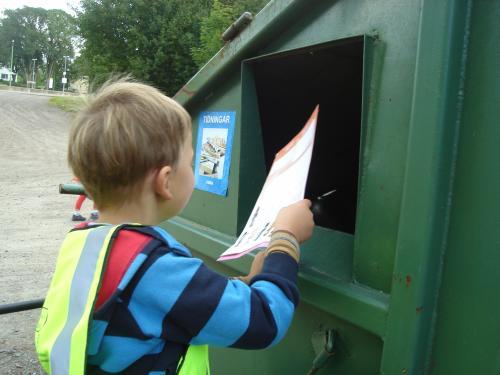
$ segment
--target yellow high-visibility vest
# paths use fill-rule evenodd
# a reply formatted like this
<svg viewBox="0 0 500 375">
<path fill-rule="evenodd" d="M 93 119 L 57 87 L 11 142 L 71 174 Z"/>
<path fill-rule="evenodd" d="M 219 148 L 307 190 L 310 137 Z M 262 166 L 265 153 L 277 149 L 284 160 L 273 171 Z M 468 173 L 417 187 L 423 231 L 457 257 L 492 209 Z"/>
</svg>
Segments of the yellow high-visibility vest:
<svg viewBox="0 0 500 375">
<path fill-rule="evenodd" d="M 79 375 L 85 373 L 87 343 L 88 339 L 88 330 L 103 273 L 106 263 L 108 251 L 119 230 L 127 226 L 140 226 L 135 224 L 127 224 L 118 226 L 104 225 L 89 229 L 72 231 L 67 235 L 62 245 L 57 261 L 56 267 L 40 316 L 35 335 L 35 342 L 37 353 L 42 367 L 49 375 Z M 190 345 L 184 358 L 180 363 L 177 374 L 184 375 L 202 375 L 209 374 L 208 350 L 206 345 L 198 346 Z"/>
</svg>

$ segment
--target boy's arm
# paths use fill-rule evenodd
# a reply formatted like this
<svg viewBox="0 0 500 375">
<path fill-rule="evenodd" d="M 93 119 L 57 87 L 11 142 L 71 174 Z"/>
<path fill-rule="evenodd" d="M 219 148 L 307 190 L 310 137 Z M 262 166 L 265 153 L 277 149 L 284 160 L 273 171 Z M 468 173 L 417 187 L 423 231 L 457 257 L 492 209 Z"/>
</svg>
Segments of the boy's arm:
<svg viewBox="0 0 500 375">
<path fill-rule="evenodd" d="M 226 289 L 226 299 L 230 300 L 232 294 L 233 302 L 225 308 L 220 308 L 217 315 L 213 316 L 211 321 L 192 339 L 192 344 L 208 344 L 249 349 L 257 349 L 276 344 L 283 338 L 291 322 L 295 308 L 298 304 L 299 294 L 296 285 L 299 254 L 299 246 L 294 237 L 287 233 L 279 231 L 274 233 L 270 244 L 266 251 L 256 256 L 249 275 L 239 279 L 250 286 L 246 288 L 234 280 L 230 280 Z"/>
<path fill-rule="evenodd" d="M 215 272 L 204 265 L 199 259 L 182 257 L 171 252 L 164 253 L 155 257 L 135 287 L 128 306 L 131 313 L 145 334 L 160 337 L 170 341 L 199 345 L 206 344 L 252 349 L 263 348 L 277 343 L 284 335 L 290 324 L 299 296 L 296 284 L 298 265 L 293 256 L 275 246 L 274 250 L 267 253 L 263 263 L 262 271 L 251 279 L 249 286 L 240 280 L 228 278 Z M 268 250 L 273 250 L 272 244 Z"/>
</svg>

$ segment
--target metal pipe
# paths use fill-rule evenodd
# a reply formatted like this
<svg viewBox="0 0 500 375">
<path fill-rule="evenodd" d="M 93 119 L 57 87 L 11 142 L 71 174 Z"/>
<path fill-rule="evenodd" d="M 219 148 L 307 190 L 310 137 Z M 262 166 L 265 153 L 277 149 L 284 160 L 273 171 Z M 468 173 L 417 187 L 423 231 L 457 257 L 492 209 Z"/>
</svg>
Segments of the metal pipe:
<svg viewBox="0 0 500 375">
<path fill-rule="evenodd" d="M 33 58 L 32 61 L 33 61 L 32 72 L 32 87 L 31 87 L 32 89 L 36 88 L 35 79 L 35 69 L 37 58 Z"/>
<path fill-rule="evenodd" d="M 223 42 L 227 42 L 233 39 L 250 24 L 253 19 L 252 13 L 248 12 L 244 12 L 240 17 L 223 32 L 222 36 Z"/>
<path fill-rule="evenodd" d="M 64 59 L 64 68 L 62 81 L 62 85 L 63 83 L 62 92 L 63 96 L 65 92 L 65 87 L 67 80 L 67 67 L 66 69 L 67 63 L 67 58 L 71 57 L 70 56 L 66 56 L 65 54 Z"/>
<path fill-rule="evenodd" d="M 59 193 L 62 194 L 83 195 L 87 195 L 82 185 L 78 184 L 67 183 L 65 184 L 59 184 Z"/>
<path fill-rule="evenodd" d="M 44 302 L 44 298 L 40 299 L 20 302 L 9 304 L 4 305 L 0 305 L 0 315 L 5 314 L 24 311 L 27 310 L 37 309 L 42 307 Z"/>
<path fill-rule="evenodd" d="M 11 64 L 9 78 L 9 87 L 11 87 L 12 78 L 13 68 L 13 56 L 14 40 L 12 40 L 11 45 Z"/>
</svg>

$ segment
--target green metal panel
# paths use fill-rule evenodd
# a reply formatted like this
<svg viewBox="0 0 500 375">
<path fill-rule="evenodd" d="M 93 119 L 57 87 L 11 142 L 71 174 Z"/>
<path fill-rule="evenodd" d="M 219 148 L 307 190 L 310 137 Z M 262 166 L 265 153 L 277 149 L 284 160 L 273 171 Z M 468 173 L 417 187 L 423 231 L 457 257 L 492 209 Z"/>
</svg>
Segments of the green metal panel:
<svg viewBox="0 0 500 375">
<path fill-rule="evenodd" d="M 443 255 L 447 245 L 447 236 L 451 203 L 452 182 L 463 97 L 463 84 L 470 9 L 470 3 L 465 6 L 463 1 L 434 2 L 425 0 L 423 5 L 419 35 L 419 42 L 406 165 L 406 172 L 401 211 L 394 276 L 382 364 L 382 373 L 390 374 L 401 373 L 419 374 L 425 372 L 428 368 Z"/>
<path fill-rule="evenodd" d="M 300 321 L 300 324 L 294 324 L 283 341 L 275 347 L 266 350 L 252 351 L 233 350 L 229 353 L 227 349 L 211 349 L 211 369 L 214 374 L 239 374 L 244 375 L 267 374 L 307 374 L 311 367 L 312 362 L 315 356 L 311 343 L 311 332 L 335 326 L 340 337 L 350 349 L 345 351 L 339 350 L 338 354 L 326 364 L 319 374 L 372 374 L 380 365 L 380 353 L 382 346 L 380 339 L 343 322 L 312 308 L 306 304 L 302 304 L 297 310 L 294 320 Z"/>
<path fill-rule="evenodd" d="M 247 31 L 220 51 L 177 95 L 176 99 L 189 108 L 196 121 L 197 113 L 195 109 L 200 101 L 204 102 L 200 110 L 221 108 L 223 90 L 219 90 L 220 85 L 225 83 L 228 77 L 227 70 L 239 65 L 243 58 L 257 56 L 271 52 L 277 52 L 357 35 L 370 34 L 379 35 L 379 39 L 366 57 L 374 62 L 366 66 L 365 74 L 376 83 L 366 88 L 364 117 L 366 121 L 366 146 L 362 151 L 365 168 L 360 171 L 363 175 L 360 180 L 365 193 L 360 195 L 356 232 L 366 233 L 355 237 L 354 264 L 355 279 L 371 287 L 389 292 L 391 283 L 399 210 L 401 186 L 404 172 L 404 155 L 408 128 L 402 125 L 408 122 L 411 102 L 411 91 L 419 11 L 419 5 L 417 1 L 404 5 L 397 1 L 373 2 L 369 1 L 341 2 L 317 1 L 314 6 L 305 1 L 274 1 L 265 8 Z M 241 213 L 238 224 L 240 228 L 250 210 L 264 176 L 257 175 L 262 169 L 253 165 L 253 169 L 258 171 L 254 178 L 239 186 L 231 185 L 235 189 L 254 190 L 240 195 Z M 241 113 L 237 113 L 237 122 L 244 118 L 248 92 L 241 92 L 242 98 Z M 244 170 L 249 160 L 247 154 L 242 156 L 239 167 Z M 255 130 L 244 128 L 237 138 L 243 136 L 243 132 Z M 365 14 L 370 14 L 370 23 L 366 23 Z M 231 108 L 239 109 L 239 103 Z M 241 169 L 232 169 L 239 174 Z M 291 30 L 282 32 L 288 26 Z M 246 140 L 254 138 L 245 136 Z"/>
<path fill-rule="evenodd" d="M 347 45 L 362 43 L 362 54 L 349 56 L 355 64 L 362 62 L 359 118 L 360 136 L 355 229 L 352 234 L 317 226 L 313 238 L 304 245 L 299 277 L 301 301 L 288 336 L 277 347 L 259 351 L 212 348 L 212 370 L 218 374 L 306 374 L 315 356 L 311 340 L 316 332 L 328 329 L 337 330 L 337 353 L 319 373 L 328 374 L 437 374 L 500 373 L 499 329 L 500 301 L 498 297 L 500 244 L 494 225 L 500 222 L 498 203 L 500 180 L 495 144 L 500 138 L 498 123 L 499 113 L 500 56 L 498 47 L 500 3 L 495 1 L 367 0 L 273 0 L 243 33 L 227 44 L 175 97 L 192 114 L 195 139 L 200 111 L 236 110 L 236 124 L 228 196 L 222 197 L 197 190 L 182 215 L 164 224 L 168 230 L 210 266 L 230 276 L 248 271 L 252 256 L 220 264 L 214 260 L 233 243 L 243 227 L 266 177 L 268 131 L 282 132 L 302 126 L 303 120 L 291 124 L 298 101 L 296 91 L 303 90 L 304 103 L 317 93 L 307 91 L 312 88 L 321 92 L 323 114 L 342 109 L 341 91 L 350 89 L 340 77 L 353 73 L 339 54 L 329 68 L 322 65 L 316 79 L 321 83 L 325 73 L 336 77 L 306 90 L 303 78 L 314 79 L 315 59 L 304 60 L 303 74 L 293 68 L 292 57 L 307 53 L 312 56 L 324 50 L 339 51 Z M 263 94 L 262 77 L 270 80 L 269 90 L 276 94 L 277 113 L 270 124 Z M 275 85 L 289 85 L 283 91 L 274 86 L 270 62 L 290 58 L 283 71 L 291 80 L 275 79 Z M 354 126 L 329 114 L 332 126 Z M 332 160 L 324 160 L 325 173 L 335 172 L 327 168 Z M 292 109 L 283 106 L 289 99 Z"/>
<path fill-rule="evenodd" d="M 500 137 L 500 50 L 499 46 L 500 30 L 498 21 L 500 17 L 500 3 L 493 1 L 474 1 L 471 12 L 469 49 L 463 93 L 465 94 L 457 162 L 456 167 L 448 243 L 443 269 L 442 284 L 437 312 L 436 338 L 430 364 L 431 374 L 500 374 L 500 271 L 500 238 L 499 234 L 500 214 L 500 166 L 498 153 Z"/>
</svg>

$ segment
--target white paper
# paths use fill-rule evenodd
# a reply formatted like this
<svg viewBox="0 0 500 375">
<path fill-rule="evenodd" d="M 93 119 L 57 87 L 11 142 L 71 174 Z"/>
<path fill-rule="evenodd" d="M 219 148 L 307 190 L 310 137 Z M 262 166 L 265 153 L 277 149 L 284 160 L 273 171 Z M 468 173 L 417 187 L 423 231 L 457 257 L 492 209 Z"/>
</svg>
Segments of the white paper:
<svg viewBox="0 0 500 375">
<path fill-rule="evenodd" d="M 235 244 L 225 251 L 218 260 L 226 260 L 240 257 L 257 248 L 266 247 L 270 241 L 274 222 L 280 209 L 303 199 L 305 190 L 314 143 L 317 119 L 319 108 L 317 107 L 304 127 L 276 156 L 264 185 L 245 227 Z"/>
</svg>

